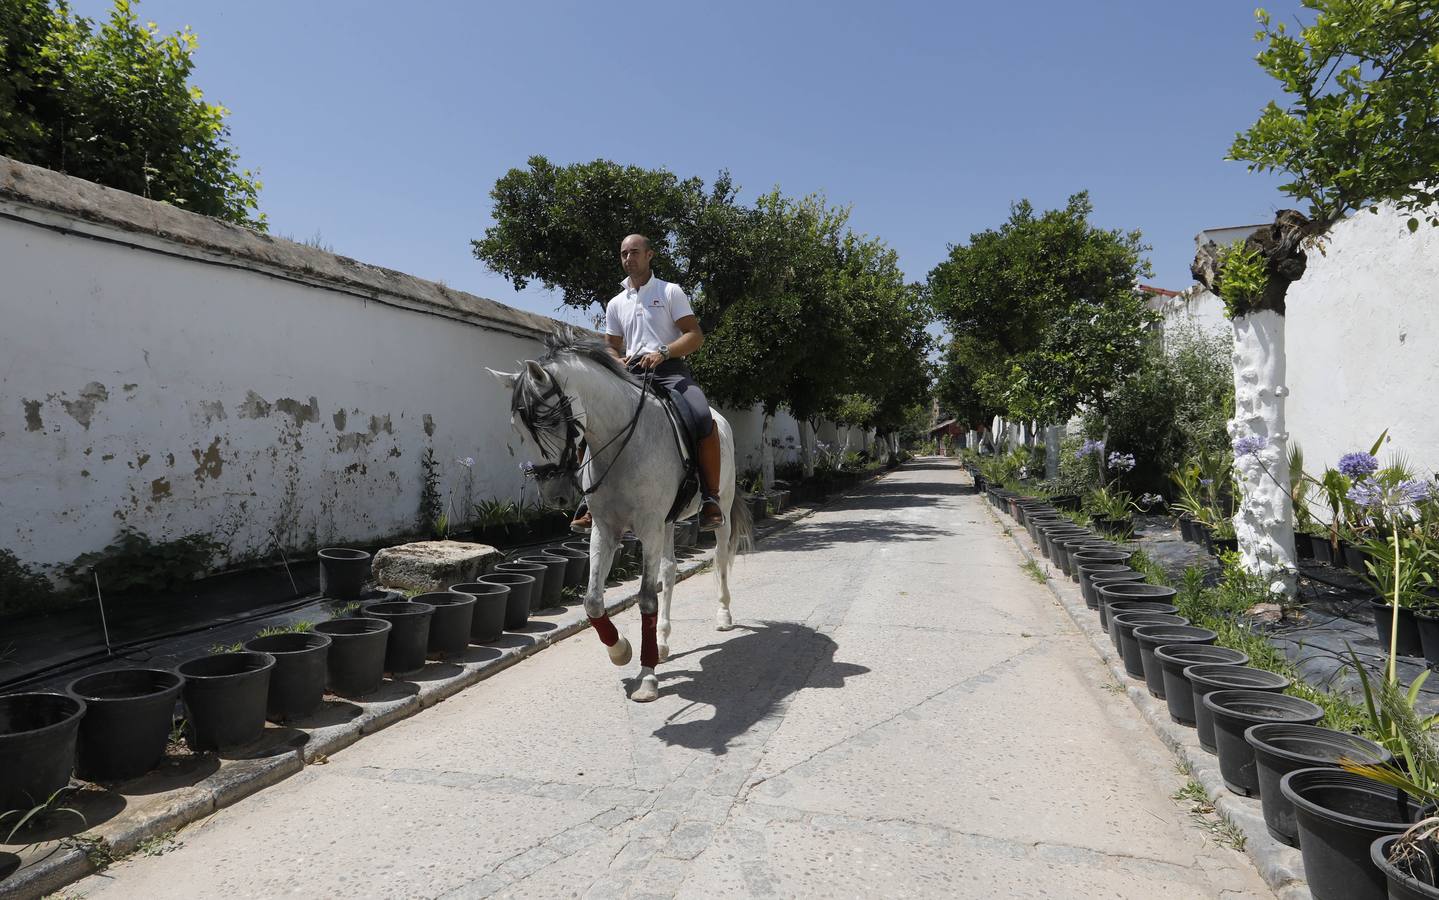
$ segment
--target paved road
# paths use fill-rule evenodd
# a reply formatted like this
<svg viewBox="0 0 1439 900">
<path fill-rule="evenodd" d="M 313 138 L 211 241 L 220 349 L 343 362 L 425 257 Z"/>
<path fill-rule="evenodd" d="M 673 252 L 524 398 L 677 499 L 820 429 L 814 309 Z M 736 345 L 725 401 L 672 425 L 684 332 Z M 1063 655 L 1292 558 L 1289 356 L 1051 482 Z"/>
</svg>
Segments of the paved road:
<svg viewBox="0 0 1439 900">
<path fill-rule="evenodd" d="M 626 701 L 624 673 L 611 667 L 593 635 L 578 636 L 182 832 L 175 850 L 132 859 L 75 886 L 71 893 L 110 898 L 278 897 L 1034 897 L 1270 897 L 1243 855 L 1216 844 L 1169 797 L 1182 783 L 1170 754 L 1153 737 L 1045 589 L 1025 577 L 1016 551 L 950 463 L 914 463 L 766 541 L 738 564 L 733 584 L 736 631 L 712 630 L 714 576 L 700 575 L 676 589 L 674 659 L 662 667 L 661 698 L 648 706 Z M 638 615 L 630 611 L 618 623 L 637 640 Z"/>
</svg>

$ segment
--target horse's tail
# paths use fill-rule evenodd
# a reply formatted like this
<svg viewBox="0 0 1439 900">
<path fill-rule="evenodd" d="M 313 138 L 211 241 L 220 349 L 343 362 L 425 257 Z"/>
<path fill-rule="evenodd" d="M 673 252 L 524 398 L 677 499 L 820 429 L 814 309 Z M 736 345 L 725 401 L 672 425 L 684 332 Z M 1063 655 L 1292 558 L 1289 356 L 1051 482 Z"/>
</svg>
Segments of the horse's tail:
<svg viewBox="0 0 1439 900">
<path fill-rule="evenodd" d="M 730 532 L 728 545 L 731 558 L 738 553 L 752 550 L 754 545 L 754 522 L 748 498 L 745 493 L 737 488 L 734 495 L 729 513 Z"/>
</svg>

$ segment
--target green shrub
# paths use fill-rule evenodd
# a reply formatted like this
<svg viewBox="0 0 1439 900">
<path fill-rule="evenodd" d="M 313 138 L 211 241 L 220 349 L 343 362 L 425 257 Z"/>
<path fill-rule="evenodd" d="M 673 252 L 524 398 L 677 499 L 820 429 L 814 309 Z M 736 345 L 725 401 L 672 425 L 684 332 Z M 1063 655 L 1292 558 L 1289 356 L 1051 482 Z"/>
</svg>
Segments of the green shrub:
<svg viewBox="0 0 1439 900">
<path fill-rule="evenodd" d="M 82 555 L 64 569 L 65 575 L 80 584 L 91 582 L 91 568 L 98 575 L 102 591 L 115 594 L 128 594 L 144 591 L 169 591 L 190 583 L 208 572 L 215 557 L 224 549 L 223 545 L 202 534 L 193 534 L 171 541 L 153 542 L 145 535 L 128 527 L 122 530 L 118 538 L 102 551 Z"/>
<path fill-rule="evenodd" d="M 12 551 L 0 549 L 0 614 L 44 607 L 54 602 L 60 594 L 48 578 L 23 563 Z"/>
</svg>

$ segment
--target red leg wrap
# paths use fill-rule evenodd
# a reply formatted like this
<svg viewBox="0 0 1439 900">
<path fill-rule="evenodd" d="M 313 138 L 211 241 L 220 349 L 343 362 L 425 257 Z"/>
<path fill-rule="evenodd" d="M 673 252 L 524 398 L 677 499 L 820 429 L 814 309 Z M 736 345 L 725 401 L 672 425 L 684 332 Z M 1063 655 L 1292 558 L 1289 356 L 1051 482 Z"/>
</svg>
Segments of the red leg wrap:
<svg viewBox="0 0 1439 900">
<path fill-rule="evenodd" d="M 613 646 L 618 642 L 619 638 L 618 632 L 607 614 L 599 617 L 591 617 L 589 621 L 599 636 L 603 644 L 607 646 Z"/>
<path fill-rule="evenodd" d="M 656 666 L 658 661 L 657 626 L 657 614 L 641 614 L 642 626 L 641 666 L 652 668 Z"/>
</svg>

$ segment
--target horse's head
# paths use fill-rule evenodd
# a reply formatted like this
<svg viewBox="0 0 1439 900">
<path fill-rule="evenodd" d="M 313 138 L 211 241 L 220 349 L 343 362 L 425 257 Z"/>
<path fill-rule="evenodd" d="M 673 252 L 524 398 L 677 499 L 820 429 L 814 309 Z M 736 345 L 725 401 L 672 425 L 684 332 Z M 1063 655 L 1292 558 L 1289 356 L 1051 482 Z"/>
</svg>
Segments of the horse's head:
<svg viewBox="0 0 1439 900">
<path fill-rule="evenodd" d="M 578 446 L 581 432 L 572 401 L 565 393 L 556 377 L 538 361 L 528 360 L 519 372 L 509 373 L 488 369 L 511 393 L 512 425 L 532 439 L 548 463 L 528 468 L 525 474 L 536 479 L 541 501 L 546 506 L 559 507 L 573 505 L 580 492 L 578 481 Z"/>
</svg>

